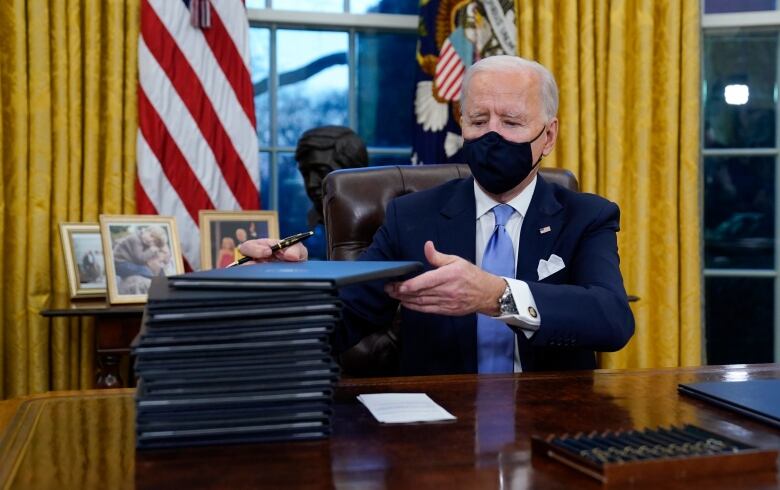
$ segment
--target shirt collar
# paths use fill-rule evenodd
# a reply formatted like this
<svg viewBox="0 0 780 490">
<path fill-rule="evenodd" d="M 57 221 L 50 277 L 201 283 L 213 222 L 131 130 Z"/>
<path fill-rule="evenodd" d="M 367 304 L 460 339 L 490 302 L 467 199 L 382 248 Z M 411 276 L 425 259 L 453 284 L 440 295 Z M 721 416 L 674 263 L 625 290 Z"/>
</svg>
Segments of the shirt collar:
<svg viewBox="0 0 780 490">
<path fill-rule="evenodd" d="M 534 178 L 528 186 L 519 194 L 507 203 L 518 213 L 524 218 L 527 213 L 535 188 L 538 176 L 534 176 Z M 479 186 L 475 179 L 474 184 L 474 188 L 476 204 L 476 213 L 477 219 L 481 218 L 485 213 L 489 212 L 492 208 L 501 203 L 497 202 L 485 193 Z"/>
</svg>

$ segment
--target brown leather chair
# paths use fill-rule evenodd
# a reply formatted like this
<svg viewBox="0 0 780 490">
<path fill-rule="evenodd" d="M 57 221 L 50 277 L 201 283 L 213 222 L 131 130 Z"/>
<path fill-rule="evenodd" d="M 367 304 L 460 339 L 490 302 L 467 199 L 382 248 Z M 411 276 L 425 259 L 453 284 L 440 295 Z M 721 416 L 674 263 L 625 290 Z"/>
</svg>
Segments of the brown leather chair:
<svg viewBox="0 0 780 490">
<path fill-rule="evenodd" d="M 333 260 L 354 260 L 371 243 L 373 236 L 384 220 L 385 210 L 389 202 L 396 197 L 436 186 L 450 180 L 471 176 L 470 170 L 466 164 L 439 164 L 422 166 L 389 166 L 336 170 L 327 175 L 323 183 L 323 214 L 327 237 L 328 259 Z M 356 376 L 383 376 L 397 374 L 398 366 L 398 347 L 400 342 L 398 325 L 392 325 L 386 330 L 369 335 L 355 346 L 341 355 L 340 361 L 345 374 Z M 572 172 L 564 169 L 542 168 L 540 172 L 544 179 L 576 191 L 579 185 Z"/>
</svg>

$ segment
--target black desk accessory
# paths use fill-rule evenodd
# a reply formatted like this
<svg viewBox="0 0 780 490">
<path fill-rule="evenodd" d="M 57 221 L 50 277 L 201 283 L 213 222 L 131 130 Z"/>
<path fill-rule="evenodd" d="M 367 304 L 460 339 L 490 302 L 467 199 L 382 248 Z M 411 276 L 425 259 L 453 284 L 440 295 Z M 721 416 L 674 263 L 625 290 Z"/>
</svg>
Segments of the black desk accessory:
<svg viewBox="0 0 780 490">
<path fill-rule="evenodd" d="M 622 484 L 638 482 L 715 476 L 736 473 L 765 471 L 775 473 L 778 450 L 762 450 L 692 425 L 680 427 L 660 428 L 639 430 L 594 432 L 589 434 L 536 436 L 532 437 L 532 453 L 534 458 L 550 458 L 600 481 L 605 484 Z"/>
</svg>

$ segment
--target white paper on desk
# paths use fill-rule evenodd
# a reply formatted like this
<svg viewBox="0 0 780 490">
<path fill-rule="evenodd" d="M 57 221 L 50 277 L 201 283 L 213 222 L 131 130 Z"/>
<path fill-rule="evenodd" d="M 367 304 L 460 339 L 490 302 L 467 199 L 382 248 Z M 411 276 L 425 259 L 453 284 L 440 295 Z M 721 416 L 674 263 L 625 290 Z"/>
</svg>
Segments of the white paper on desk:
<svg viewBox="0 0 780 490">
<path fill-rule="evenodd" d="M 456 420 L 454 416 L 437 404 L 425 393 L 381 393 L 357 395 L 357 399 L 366 406 L 373 416 L 381 423 L 398 423 L 427 422 L 449 420 Z"/>
</svg>

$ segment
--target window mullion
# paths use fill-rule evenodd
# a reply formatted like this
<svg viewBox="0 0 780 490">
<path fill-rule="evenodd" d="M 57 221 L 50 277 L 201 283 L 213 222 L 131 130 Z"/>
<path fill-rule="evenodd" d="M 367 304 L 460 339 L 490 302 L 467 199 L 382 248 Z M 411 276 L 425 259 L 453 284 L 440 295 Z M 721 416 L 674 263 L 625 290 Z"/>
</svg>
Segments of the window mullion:
<svg viewBox="0 0 780 490">
<path fill-rule="evenodd" d="M 780 156 L 776 155 L 774 161 L 775 179 L 774 186 L 775 190 L 774 195 L 774 211 L 775 215 L 774 226 L 774 269 L 777 273 L 780 260 L 780 242 L 778 239 L 778 232 L 780 229 L 780 201 L 778 198 L 778 189 L 780 189 L 780 166 L 779 162 Z M 774 332 L 774 362 L 780 361 L 780 278 L 776 275 L 774 281 L 773 316 Z M 778 102 L 776 96 L 774 101 L 775 107 L 775 148 L 780 147 L 780 111 L 777 106 Z M 777 94 L 777 87 L 780 82 L 780 63 L 777 62 L 774 94 Z M 780 39 L 778 39 L 777 47 L 778 51 L 777 55 L 780 60 Z M 780 30 L 776 35 L 780 36 Z"/>
<path fill-rule="evenodd" d="M 357 57 L 356 52 L 356 30 L 352 27 L 349 31 L 348 52 L 348 126 L 358 134 L 357 105 L 358 90 L 357 83 L 357 65 L 356 61 Z"/>
<path fill-rule="evenodd" d="M 279 210 L 278 160 L 277 137 L 278 126 L 277 121 L 277 90 L 278 86 L 277 61 L 277 29 L 276 25 L 270 25 L 270 57 L 269 90 L 270 132 L 270 140 L 269 144 L 270 148 L 270 169 L 271 195 L 269 201 L 270 206 L 272 210 Z"/>
</svg>

